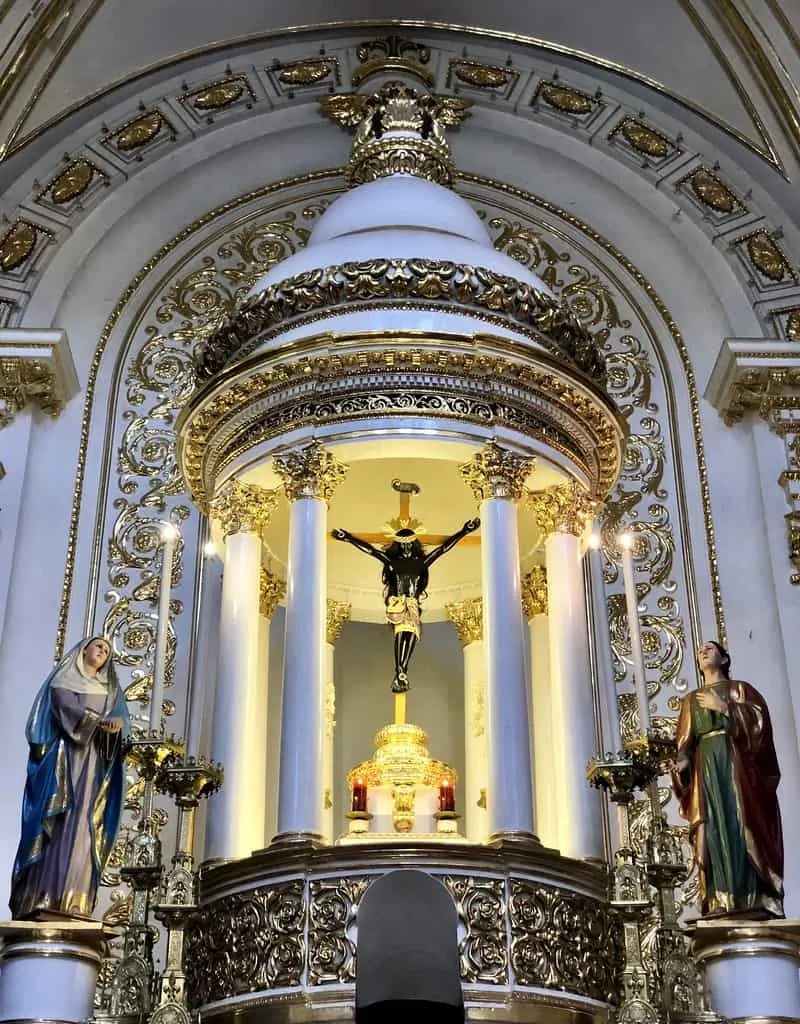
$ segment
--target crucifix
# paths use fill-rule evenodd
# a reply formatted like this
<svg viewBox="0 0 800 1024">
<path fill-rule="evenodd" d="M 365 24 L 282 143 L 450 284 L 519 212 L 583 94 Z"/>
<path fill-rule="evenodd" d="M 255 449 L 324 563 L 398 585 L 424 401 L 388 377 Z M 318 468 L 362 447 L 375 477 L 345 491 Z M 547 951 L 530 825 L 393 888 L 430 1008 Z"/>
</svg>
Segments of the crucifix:
<svg viewBox="0 0 800 1024">
<path fill-rule="evenodd" d="M 391 486 L 400 496 L 400 515 L 388 521 L 385 534 L 363 534 L 356 536 L 343 529 L 334 529 L 331 535 L 335 540 L 344 541 L 381 562 L 387 622 L 393 627 L 395 668 L 392 691 L 395 695 L 395 722 L 405 721 L 405 695 L 409 689 L 408 664 L 420 635 L 421 602 L 426 595 L 430 565 L 460 542 L 479 541 L 468 536 L 480 527 L 480 519 L 468 520 L 455 534 L 441 536 L 422 533 L 422 523 L 411 515 L 410 503 L 411 495 L 420 493 L 419 485 L 394 479 Z M 427 552 L 423 545 L 434 546 Z"/>
</svg>

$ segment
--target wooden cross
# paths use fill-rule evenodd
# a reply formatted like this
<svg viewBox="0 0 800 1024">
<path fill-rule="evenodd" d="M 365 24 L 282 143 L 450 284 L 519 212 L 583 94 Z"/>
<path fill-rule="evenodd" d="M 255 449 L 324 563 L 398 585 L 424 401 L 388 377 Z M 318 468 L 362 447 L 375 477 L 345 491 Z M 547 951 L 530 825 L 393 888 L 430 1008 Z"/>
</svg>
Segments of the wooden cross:
<svg viewBox="0 0 800 1024">
<path fill-rule="evenodd" d="M 396 520 L 390 521 L 393 528 L 400 529 L 406 527 L 412 528 L 415 521 L 411 515 L 411 495 L 420 493 L 420 488 L 417 484 L 394 479 L 391 486 L 399 495 L 399 514 Z M 359 532 L 353 535 L 369 543 L 377 545 L 385 545 L 391 542 L 392 538 L 390 532 L 374 533 Z M 436 546 L 446 540 L 448 535 L 439 535 L 424 533 L 417 533 L 416 537 L 423 546 Z M 480 544 L 479 536 L 472 534 L 465 537 L 459 542 L 459 546 L 475 546 Z"/>
</svg>

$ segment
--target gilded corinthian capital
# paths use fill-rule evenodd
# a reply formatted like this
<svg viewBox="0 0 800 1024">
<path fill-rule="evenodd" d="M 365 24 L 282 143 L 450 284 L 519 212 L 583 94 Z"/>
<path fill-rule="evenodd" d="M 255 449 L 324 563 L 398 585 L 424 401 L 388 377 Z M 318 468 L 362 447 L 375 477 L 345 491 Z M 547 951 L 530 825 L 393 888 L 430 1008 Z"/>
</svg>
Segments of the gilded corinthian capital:
<svg viewBox="0 0 800 1024">
<path fill-rule="evenodd" d="M 289 451 L 281 455 L 276 455 L 273 460 L 275 470 L 282 479 L 284 490 L 288 499 L 293 500 L 301 498 L 319 498 L 328 502 L 338 484 L 342 482 L 349 467 L 336 459 L 318 440 L 314 440 L 309 445 Z"/>
<path fill-rule="evenodd" d="M 536 566 L 522 578 L 522 602 L 525 615 L 528 620 L 537 615 L 548 615 L 547 575 L 545 566 Z"/>
<path fill-rule="evenodd" d="M 259 583 L 259 614 L 264 618 L 270 620 L 277 606 L 286 595 L 286 585 L 284 581 L 271 573 L 262 566 L 260 570 Z"/>
<path fill-rule="evenodd" d="M 528 503 L 535 515 L 540 531 L 547 536 L 557 533 L 566 533 L 579 536 L 585 531 L 588 522 L 596 515 L 598 503 L 590 497 L 584 487 L 573 480 L 538 492 L 528 492 Z"/>
<path fill-rule="evenodd" d="M 244 484 L 233 478 L 220 489 L 209 504 L 209 515 L 221 523 L 225 536 L 238 533 L 261 533 L 268 523 L 278 503 L 277 491 L 270 490 L 254 485 Z"/>
<path fill-rule="evenodd" d="M 465 647 L 474 642 L 482 640 L 483 633 L 482 624 L 482 598 L 476 598 L 454 603 L 446 604 L 445 609 L 447 614 L 454 626 L 459 640 Z"/>
<path fill-rule="evenodd" d="M 327 643 L 334 646 L 340 637 L 344 623 L 350 619 L 351 611 L 351 604 L 334 600 L 329 598 L 327 602 L 326 629 L 326 635 Z"/>
<path fill-rule="evenodd" d="M 491 498 L 509 499 L 516 501 L 522 497 L 524 483 L 534 466 L 535 458 L 520 455 L 502 446 L 493 440 L 485 445 L 483 449 L 460 467 L 461 475 L 472 490 L 478 502 Z"/>
</svg>

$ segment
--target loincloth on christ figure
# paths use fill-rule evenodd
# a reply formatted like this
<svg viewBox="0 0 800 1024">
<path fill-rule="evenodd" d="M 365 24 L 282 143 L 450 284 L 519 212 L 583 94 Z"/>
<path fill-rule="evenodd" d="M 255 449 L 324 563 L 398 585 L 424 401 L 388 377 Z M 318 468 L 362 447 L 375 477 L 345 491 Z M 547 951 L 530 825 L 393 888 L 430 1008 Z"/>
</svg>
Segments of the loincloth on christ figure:
<svg viewBox="0 0 800 1024">
<path fill-rule="evenodd" d="M 387 622 L 394 627 L 394 632 L 411 632 L 419 639 L 421 630 L 420 621 L 420 608 L 418 599 L 410 596 L 388 596 L 386 604 L 386 614 Z"/>
</svg>

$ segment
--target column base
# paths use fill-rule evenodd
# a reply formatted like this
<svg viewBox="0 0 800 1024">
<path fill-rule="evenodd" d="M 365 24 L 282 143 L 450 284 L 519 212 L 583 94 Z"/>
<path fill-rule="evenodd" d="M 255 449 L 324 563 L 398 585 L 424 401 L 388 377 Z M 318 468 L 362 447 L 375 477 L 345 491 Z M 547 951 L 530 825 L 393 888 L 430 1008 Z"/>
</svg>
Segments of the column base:
<svg viewBox="0 0 800 1024">
<path fill-rule="evenodd" d="M 694 928 L 693 952 L 703 974 L 707 1000 L 712 1009 L 731 1021 L 769 1023 L 800 1019 L 800 920 L 748 921 L 731 917 L 700 921 Z"/>
<path fill-rule="evenodd" d="M 540 839 L 534 834 L 530 832 L 519 830 L 509 830 L 507 831 L 498 831 L 490 834 L 486 841 L 485 845 L 500 848 L 504 847 L 517 848 L 526 848 L 535 847 L 542 850 L 542 845 Z"/>
<path fill-rule="evenodd" d="M 270 842 L 270 848 L 278 846 L 282 847 L 300 845 L 310 845 L 314 847 L 320 847 L 329 845 L 327 840 L 323 834 L 315 832 L 298 831 L 296 832 L 286 832 L 275 835 Z"/>
<path fill-rule="evenodd" d="M 116 933 L 101 922 L 67 920 L 61 921 L 16 921 L 0 923 L 0 1021 L 34 1020 L 72 1024 L 91 1018 L 98 973 L 107 940 Z"/>
</svg>

